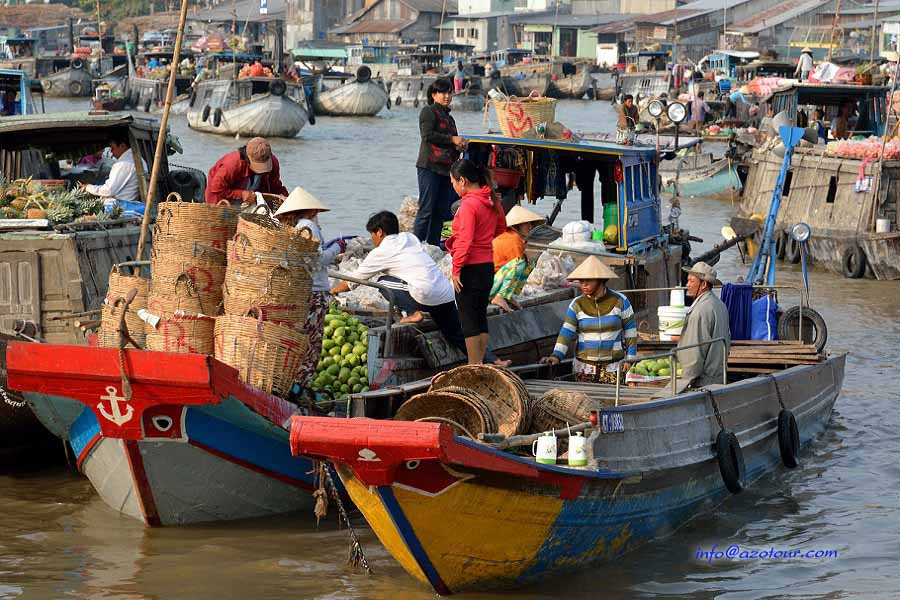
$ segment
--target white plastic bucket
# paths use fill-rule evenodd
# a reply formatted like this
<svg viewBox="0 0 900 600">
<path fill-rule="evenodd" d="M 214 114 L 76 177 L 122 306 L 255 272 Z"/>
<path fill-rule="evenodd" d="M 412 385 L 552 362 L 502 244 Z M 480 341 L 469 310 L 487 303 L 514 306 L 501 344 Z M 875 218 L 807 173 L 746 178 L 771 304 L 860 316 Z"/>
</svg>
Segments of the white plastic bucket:
<svg viewBox="0 0 900 600">
<path fill-rule="evenodd" d="M 675 290 L 670 290 L 670 307 L 685 307 L 685 290 L 679 289 Z"/>
<path fill-rule="evenodd" d="M 876 219 L 876 233 L 886 233 L 890 232 L 891 226 L 889 219 L 884 219 L 878 218 L 880 219 Z"/>
<path fill-rule="evenodd" d="M 680 336 L 688 310 L 683 306 L 660 306 L 658 309 L 659 331 L 659 337 L 661 341 L 671 341 L 674 336 Z"/>
</svg>

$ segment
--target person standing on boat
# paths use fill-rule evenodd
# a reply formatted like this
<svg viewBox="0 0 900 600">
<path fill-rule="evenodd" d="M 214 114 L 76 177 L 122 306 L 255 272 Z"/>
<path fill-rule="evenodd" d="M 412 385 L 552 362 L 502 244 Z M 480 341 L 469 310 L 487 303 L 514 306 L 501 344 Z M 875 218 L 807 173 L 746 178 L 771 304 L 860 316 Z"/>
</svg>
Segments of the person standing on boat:
<svg viewBox="0 0 900 600">
<path fill-rule="evenodd" d="M 706 119 L 706 115 L 711 109 L 704 99 L 704 91 L 698 91 L 692 102 L 691 108 L 690 129 L 698 131 L 703 127 Z"/>
<path fill-rule="evenodd" d="M 820 108 L 816 108 L 813 114 L 813 125 L 817 132 L 818 140 L 822 143 L 827 143 L 828 139 L 828 131 L 824 124 L 824 111 Z"/>
<path fill-rule="evenodd" d="M 635 134 L 635 130 L 639 117 L 638 109 L 634 104 L 634 99 L 632 95 L 628 93 L 623 99 L 622 103 L 619 107 L 618 111 L 617 132 L 616 130 L 617 143 L 622 144 L 629 145 L 633 143 Z"/>
<path fill-rule="evenodd" d="M 795 76 L 799 76 L 800 82 L 807 81 L 809 74 L 813 68 L 813 59 L 812 52 L 809 47 L 805 47 L 801 50 L 801 54 L 794 72 Z"/>
<path fill-rule="evenodd" d="M 507 230 L 493 240 L 494 279 L 490 294 L 491 302 L 506 312 L 521 308 L 515 300 L 516 295 L 520 294 L 537 261 L 528 259 L 525 250 L 525 241 L 532 229 L 546 221 L 543 217 L 519 205 L 515 205 L 506 216 Z"/>
<path fill-rule="evenodd" d="M 108 145 L 110 152 L 115 159 L 107 179 L 103 184 L 98 185 L 78 183 L 78 187 L 90 194 L 102 199 L 107 210 L 111 210 L 115 205 L 117 200 L 133 202 L 140 201 L 140 196 L 137 175 L 130 143 L 127 132 L 118 132 L 112 134 Z M 146 162 L 142 160 L 143 170 L 147 172 Z"/>
<path fill-rule="evenodd" d="M 575 342 L 573 372 L 579 381 L 595 383 L 616 383 L 616 370 L 627 371 L 637 354 L 637 330 L 634 312 L 629 300 L 623 295 L 608 288 L 607 282 L 618 277 L 612 269 L 594 256 L 590 256 L 567 276 L 567 280 L 578 280 L 582 294 L 570 303 L 552 354 L 542 359 L 544 363 L 557 364 L 565 358 L 573 341 Z"/>
<path fill-rule="evenodd" d="M 234 206 L 243 203 L 256 203 L 258 193 L 266 193 L 284 196 L 288 196 L 288 191 L 281 180 L 279 160 L 273 155 L 269 142 L 265 138 L 257 137 L 248 141 L 247 145 L 220 158 L 209 171 L 205 197 L 206 203 L 216 204 L 223 199 L 230 201 Z"/>
<path fill-rule="evenodd" d="M 324 238 L 317 219 L 318 214 L 331 210 L 302 187 L 296 187 L 287 197 L 274 215 L 284 226 L 300 229 L 308 228 L 314 238 L 319 239 L 321 252 L 318 268 L 312 275 L 313 283 L 308 313 L 302 329 L 308 337 L 308 342 L 299 366 L 296 381 L 302 389 L 307 389 L 314 374 L 321 352 L 325 317 L 331 301 L 330 286 L 327 269 L 346 248 L 346 242 L 340 238 L 328 247 L 324 247 Z"/>
<path fill-rule="evenodd" d="M 462 61 L 458 61 L 456 69 L 454 73 L 453 81 L 454 83 L 454 92 L 459 93 L 463 91 L 464 84 L 465 80 L 465 73 L 464 66 Z"/>
<path fill-rule="evenodd" d="M 459 156 L 459 152 L 466 148 L 466 140 L 459 136 L 455 121 L 450 114 L 450 106 L 452 99 L 452 85 L 447 79 L 439 78 L 430 85 L 427 91 L 427 104 L 420 113 L 419 122 L 421 140 L 418 158 L 416 163 L 419 193 L 419 206 L 414 225 L 414 233 L 420 241 L 439 246 L 443 222 L 450 219 L 450 207 L 456 198 L 449 174 L 450 168 Z"/>
<path fill-rule="evenodd" d="M 453 220 L 451 237 L 447 239 L 446 246 L 452 257 L 452 280 L 464 335 L 469 364 L 482 364 L 489 341 L 487 315 L 494 272 L 492 240 L 506 230 L 505 216 L 498 198 L 494 197 L 486 170 L 467 159 L 460 159 L 450 167 L 450 178 L 454 189 L 461 199 L 459 207 Z"/>
<path fill-rule="evenodd" d="M 686 287 L 688 295 L 694 299 L 685 319 L 678 345 L 677 357 L 682 369 L 682 384 L 679 391 L 687 389 L 697 389 L 710 384 L 721 384 L 723 380 L 723 362 L 728 355 L 731 340 L 729 320 L 727 307 L 712 291 L 713 286 L 721 284 L 714 269 L 705 262 L 697 262 L 690 268 L 682 268 L 688 274 Z M 680 350 L 680 348 L 708 342 L 717 338 L 725 338 L 725 346 L 717 342 Z"/>
</svg>

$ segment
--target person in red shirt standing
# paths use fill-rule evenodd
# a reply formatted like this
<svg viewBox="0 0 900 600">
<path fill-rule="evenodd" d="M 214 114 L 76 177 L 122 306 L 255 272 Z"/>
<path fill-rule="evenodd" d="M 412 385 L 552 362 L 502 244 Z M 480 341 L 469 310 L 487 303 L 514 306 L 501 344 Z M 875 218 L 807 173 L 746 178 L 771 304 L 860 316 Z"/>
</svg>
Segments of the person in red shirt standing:
<svg viewBox="0 0 900 600">
<path fill-rule="evenodd" d="M 450 167 L 450 178 L 454 191 L 462 198 L 452 224 L 452 236 L 445 242 L 452 258 L 452 281 L 456 294 L 456 299 L 466 346 L 469 364 L 482 364 L 489 340 L 488 332 L 487 312 L 494 275 L 493 252 L 493 239 L 506 230 L 505 216 L 499 201 L 493 197 L 487 174 L 484 169 L 467 159 L 460 159 Z"/>
<path fill-rule="evenodd" d="M 209 171 L 205 199 L 206 203 L 215 204 L 224 199 L 235 205 L 246 203 L 256 203 L 256 192 L 279 195 L 285 197 L 289 194 L 280 177 L 280 167 L 277 159 L 273 154 L 269 143 L 265 138 L 257 137 L 248 141 L 247 145 L 220 158 Z"/>
</svg>

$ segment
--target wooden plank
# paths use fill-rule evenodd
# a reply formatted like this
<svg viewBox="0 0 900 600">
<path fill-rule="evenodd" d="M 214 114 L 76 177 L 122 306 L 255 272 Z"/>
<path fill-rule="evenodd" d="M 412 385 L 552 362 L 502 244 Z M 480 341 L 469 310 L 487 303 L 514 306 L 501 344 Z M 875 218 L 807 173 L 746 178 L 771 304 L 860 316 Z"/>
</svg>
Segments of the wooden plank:
<svg viewBox="0 0 900 600">
<path fill-rule="evenodd" d="M 809 351 L 797 351 L 793 352 L 789 351 L 771 351 L 759 352 L 737 351 L 729 352 L 729 357 L 748 357 L 752 358 L 759 357 L 771 357 L 796 356 L 801 357 L 818 356 L 818 351 L 817 353 L 814 348 Z"/>
<path fill-rule="evenodd" d="M 763 345 L 779 346 L 784 345 L 804 345 L 798 340 L 732 340 L 731 345 L 734 346 L 741 346 L 746 345 L 750 346 Z"/>
<path fill-rule="evenodd" d="M 778 369 L 755 367 L 735 367 L 733 368 L 729 366 L 729 372 L 738 373 L 746 373 L 767 374 L 776 373 L 784 369 Z"/>
<path fill-rule="evenodd" d="M 803 359 L 756 359 L 743 358 L 733 361 L 729 358 L 729 368 L 732 363 L 737 364 L 788 364 L 792 365 L 809 364 L 819 364 L 823 360 Z"/>
</svg>

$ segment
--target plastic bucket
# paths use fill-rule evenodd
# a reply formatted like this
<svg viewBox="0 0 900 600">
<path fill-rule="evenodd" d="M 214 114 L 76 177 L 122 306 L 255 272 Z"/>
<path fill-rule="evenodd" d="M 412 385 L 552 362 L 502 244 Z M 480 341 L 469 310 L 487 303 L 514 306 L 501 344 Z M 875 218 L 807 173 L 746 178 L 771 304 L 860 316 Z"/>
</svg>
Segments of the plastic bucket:
<svg viewBox="0 0 900 600">
<path fill-rule="evenodd" d="M 876 220 L 876 233 L 886 233 L 890 232 L 891 226 L 889 219 L 882 219 L 880 218 Z"/>
<path fill-rule="evenodd" d="M 685 307 L 685 290 L 681 289 L 676 290 L 670 290 L 670 307 Z"/>
<path fill-rule="evenodd" d="M 603 203 L 603 226 L 616 225 L 618 228 L 618 204 L 615 202 Z"/>
<path fill-rule="evenodd" d="M 661 341 L 672 341 L 673 336 L 680 336 L 688 310 L 686 307 L 668 306 L 660 306 L 658 309 L 659 331 L 659 337 Z"/>
</svg>

